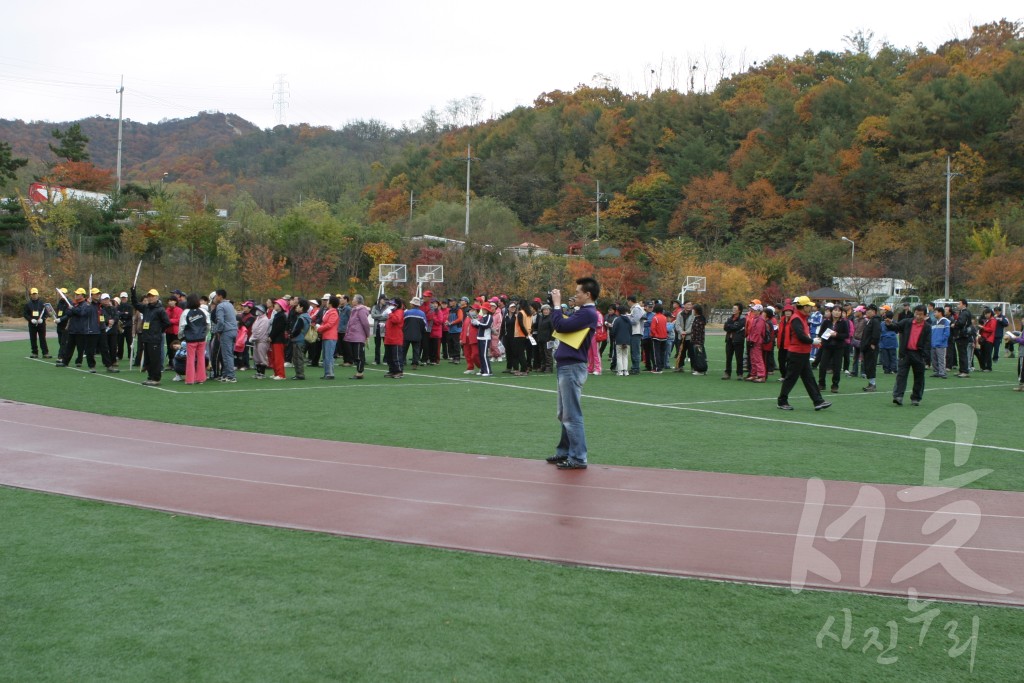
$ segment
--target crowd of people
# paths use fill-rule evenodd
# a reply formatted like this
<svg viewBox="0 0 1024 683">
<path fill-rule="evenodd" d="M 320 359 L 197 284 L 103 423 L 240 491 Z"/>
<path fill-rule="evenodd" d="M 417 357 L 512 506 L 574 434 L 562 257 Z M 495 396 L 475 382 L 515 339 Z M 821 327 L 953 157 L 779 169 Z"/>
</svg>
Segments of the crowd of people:
<svg viewBox="0 0 1024 683">
<path fill-rule="evenodd" d="M 381 296 L 370 306 L 361 295 L 325 294 L 319 299 L 287 295 L 266 301 L 233 303 L 223 289 L 205 296 L 173 289 L 163 301 L 159 290 L 123 291 L 117 295 L 79 288 L 70 294 L 64 289 L 55 306 L 43 301 L 35 288 L 24 306 L 32 357 L 52 358 L 45 334 L 48 321 L 55 321 L 59 348 L 55 365 L 97 368 L 96 357 L 108 373 L 118 372 L 124 359 L 148 372 L 144 385 L 159 385 L 164 372 L 173 371 L 173 380 L 190 385 L 208 381 L 237 382 L 237 371 L 252 371 L 255 379 L 285 380 L 290 367 L 293 380 L 306 380 L 306 368 L 322 368 L 321 380 L 334 380 L 336 366 L 354 369 L 351 379 L 362 380 L 367 363 L 387 364 L 387 379 L 401 379 L 407 370 L 443 363 L 465 364 L 464 373 L 485 377 L 496 375 L 495 363 L 512 377 L 555 371 L 552 301 L 504 296 L 443 298 L 428 290 L 410 300 Z M 700 303 L 629 298 L 620 303 L 597 307 L 596 334 L 588 352 L 587 372 L 595 376 L 607 371 L 620 376 L 684 371 L 699 377 L 708 374 L 706 309 Z M 808 302 L 805 333 L 810 336 L 809 362 L 818 391 L 838 393 L 844 377 L 865 379 L 864 392 L 875 392 L 878 366 L 885 375 L 900 373 L 902 321 L 915 318 L 909 304 L 896 312 L 884 306 Z M 1010 358 L 1021 339 L 1005 333 L 1010 324 L 1002 309 L 986 309 L 976 318 L 963 300 L 958 307 L 922 306 L 930 340 L 922 361 L 934 379 L 991 371 L 1004 341 Z M 774 373 L 783 382 L 794 342 L 789 327 L 799 308 L 792 299 L 778 309 L 753 298 L 747 306 L 736 303 L 723 324 L 725 361 L 721 379 L 765 383 Z M 572 298 L 557 306 L 561 315 L 570 315 L 579 308 Z M 918 367 L 914 364 L 915 384 L 912 400 L 918 402 L 924 384 L 916 381 Z"/>
</svg>

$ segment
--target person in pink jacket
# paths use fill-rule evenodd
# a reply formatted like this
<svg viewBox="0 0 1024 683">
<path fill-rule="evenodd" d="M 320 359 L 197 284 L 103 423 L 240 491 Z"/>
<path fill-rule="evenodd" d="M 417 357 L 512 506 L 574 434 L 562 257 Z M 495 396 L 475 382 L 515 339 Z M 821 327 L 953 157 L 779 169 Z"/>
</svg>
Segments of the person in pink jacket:
<svg viewBox="0 0 1024 683">
<path fill-rule="evenodd" d="M 492 297 L 489 301 L 492 321 L 491 324 L 491 334 L 488 347 L 489 355 L 490 359 L 496 360 L 500 360 L 503 356 L 500 346 L 500 335 L 504 312 L 502 308 L 500 300 L 496 297 Z"/>
<path fill-rule="evenodd" d="M 362 380 L 365 367 L 365 352 L 366 344 L 371 332 L 370 313 L 369 308 L 365 306 L 364 297 L 360 294 L 355 294 L 352 299 L 352 309 L 347 329 L 344 336 L 344 340 L 348 345 L 350 356 L 356 368 L 356 374 L 350 379 Z"/>
</svg>

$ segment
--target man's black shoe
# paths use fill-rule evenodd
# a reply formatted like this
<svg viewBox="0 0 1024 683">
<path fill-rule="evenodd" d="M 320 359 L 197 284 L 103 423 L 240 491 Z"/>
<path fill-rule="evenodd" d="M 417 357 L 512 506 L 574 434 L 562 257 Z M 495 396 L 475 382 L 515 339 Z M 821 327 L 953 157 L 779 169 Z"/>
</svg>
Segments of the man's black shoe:
<svg viewBox="0 0 1024 683">
<path fill-rule="evenodd" d="M 823 410 L 828 408 L 833 404 L 827 401 L 823 401 L 814 406 L 814 410 L 817 411 Z"/>
<path fill-rule="evenodd" d="M 553 455 L 546 458 L 546 462 L 550 464 L 557 464 L 565 462 L 569 459 L 567 455 Z"/>
<path fill-rule="evenodd" d="M 918 406 L 920 405 L 920 401 L 916 400 L 912 400 L 911 403 L 912 406 Z"/>
<path fill-rule="evenodd" d="M 899 406 L 903 406 L 903 399 L 901 398 L 893 398 L 893 403 Z"/>
<path fill-rule="evenodd" d="M 556 466 L 559 469 L 568 470 L 587 469 L 587 463 L 570 460 L 568 459 L 557 463 Z"/>
<path fill-rule="evenodd" d="M 783 404 L 776 406 L 781 410 L 791 411 L 795 409 L 791 406 L 792 405 L 787 404 Z"/>
</svg>

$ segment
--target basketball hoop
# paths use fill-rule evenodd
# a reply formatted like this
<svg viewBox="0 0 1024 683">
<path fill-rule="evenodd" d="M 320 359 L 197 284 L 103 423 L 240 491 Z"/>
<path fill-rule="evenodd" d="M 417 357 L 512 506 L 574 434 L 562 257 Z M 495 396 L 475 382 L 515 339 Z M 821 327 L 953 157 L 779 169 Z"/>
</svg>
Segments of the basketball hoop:
<svg viewBox="0 0 1024 683">
<path fill-rule="evenodd" d="M 680 294 L 680 303 L 685 303 L 686 291 L 701 292 L 706 292 L 706 277 L 702 276 L 686 276 L 686 283 L 682 286 Z"/>
</svg>

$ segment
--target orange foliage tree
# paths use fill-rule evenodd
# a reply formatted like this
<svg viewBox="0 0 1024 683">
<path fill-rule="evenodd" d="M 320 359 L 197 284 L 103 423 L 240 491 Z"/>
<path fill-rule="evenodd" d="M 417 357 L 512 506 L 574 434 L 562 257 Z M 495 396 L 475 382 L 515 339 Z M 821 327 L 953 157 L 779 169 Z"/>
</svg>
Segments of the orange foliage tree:
<svg viewBox="0 0 1024 683">
<path fill-rule="evenodd" d="M 242 278 L 249 289 L 250 295 L 261 296 L 275 294 L 279 289 L 281 281 L 290 274 L 286 267 L 286 258 L 275 255 L 268 245 L 257 244 L 243 250 L 243 257 L 241 271 Z"/>
<path fill-rule="evenodd" d="M 109 192 L 113 185 L 113 171 L 109 169 L 102 169 L 89 162 L 65 161 L 53 167 L 50 172 L 43 180 L 49 184 L 69 187 L 82 190 L 100 192 Z"/>
</svg>

